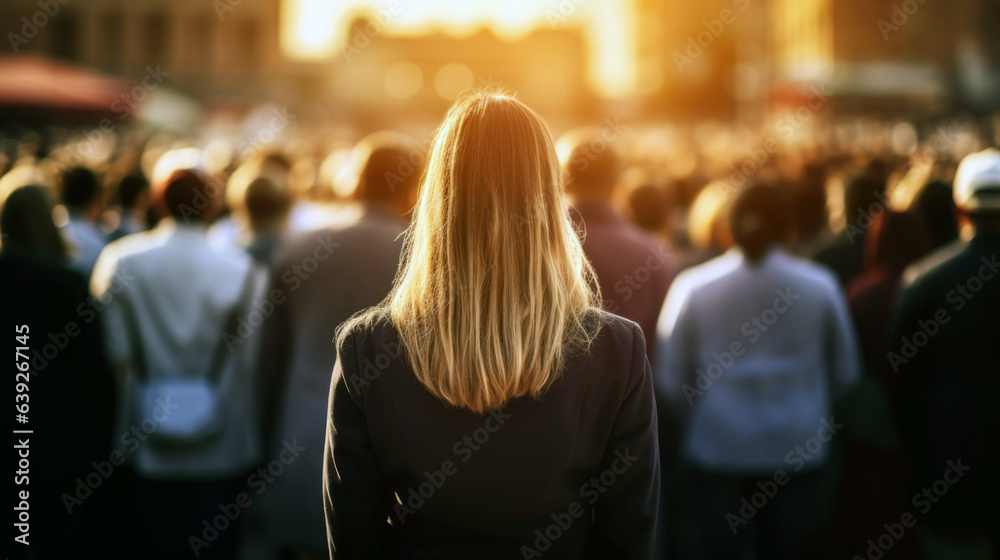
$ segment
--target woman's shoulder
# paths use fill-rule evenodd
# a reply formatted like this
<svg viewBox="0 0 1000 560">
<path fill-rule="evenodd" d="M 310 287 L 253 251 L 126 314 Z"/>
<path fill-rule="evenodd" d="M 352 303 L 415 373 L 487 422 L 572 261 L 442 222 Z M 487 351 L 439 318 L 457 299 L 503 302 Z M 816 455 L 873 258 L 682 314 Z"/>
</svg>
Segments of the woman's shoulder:
<svg viewBox="0 0 1000 560">
<path fill-rule="evenodd" d="M 372 346 L 384 345 L 391 341 L 398 341 L 400 335 L 392 324 L 387 310 L 375 307 L 361 312 L 346 322 L 337 330 L 337 347 L 341 351 L 349 347 L 362 350 Z"/>
<path fill-rule="evenodd" d="M 641 359 L 645 359 L 645 343 L 641 329 L 636 322 L 606 311 L 602 310 L 594 316 L 593 321 L 600 326 L 587 352 L 587 358 L 581 366 L 601 372 L 622 372 L 617 377 L 629 378 L 636 368 L 642 369 Z"/>
<path fill-rule="evenodd" d="M 600 327 L 598 334 L 598 338 L 602 337 L 609 337 L 618 342 L 623 342 L 627 344 L 637 344 L 640 342 L 644 343 L 643 335 L 640 327 L 636 322 L 604 310 L 600 310 L 598 319 Z M 634 340 L 637 336 L 640 340 Z"/>
</svg>

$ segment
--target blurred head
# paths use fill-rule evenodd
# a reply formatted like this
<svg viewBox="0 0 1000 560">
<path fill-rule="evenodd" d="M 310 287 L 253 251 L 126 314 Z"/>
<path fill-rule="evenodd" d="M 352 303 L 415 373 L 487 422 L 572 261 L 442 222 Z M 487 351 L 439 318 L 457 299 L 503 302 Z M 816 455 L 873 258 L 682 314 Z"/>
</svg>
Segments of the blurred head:
<svg viewBox="0 0 1000 560">
<path fill-rule="evenodd" d="M 920 215 L 927 228 L 930 237 L 931 249 L 939 247 L 955 239 L 958 235 L 958 224 L 956 216 L 951 184 L 941 181 L 933 181 L 925 185 L 917 195 L 913 208 Z"/>
<path fill-rule="evenodd" d="M 974 225 L 978 232 L 986 230 L 993 232 L 1000 232 L 1000 150 L 992 148 L 976 153 L 969 154 L 961 161 L 956 172 L 953 194 L 955 205 Z"/>
<path fill-rule="evenodd" d="M 291 199 L 287 191 L 278 187 L 270 178 L 260 177 L 250 183 L 245 191 L 245 205 L 251 229 L 254 233 L 279 232 L 283 230 L 291 207 Z"/>
<path fill-rule="evenodd" d="M 733 204 L 730 221 L 734 241 L 749 261 L 759 261 L 773 246 L 790 243 L 794 237 L 795 225 L 793 217 L 793 208 L 789 195 L 784 191 L 772 185 L 757 183 L 740 192 Z"/>
<path fill-rule="evenodd" d="M 559 152 L 562 156 L 563 177 L 567 192 L 572 195 L 592 199 L 609 200 L 619 179 L 622 169 L 620 158 L 608 141 L 602 135 L 602 130 L 594 127 L 587 127 L 571 131 L 562 136 L 559 141 Z"/>
<path fill-rule="evenodd" d="M 859 218 L 864 215 L 877 215 L 885 210 L 885 201 L 886 180 L 876 173 L 865 173 L 853 180 L 845 191 L 845 203 L 844 214 L 846 223 L 855 227 L 859 227 Z"/>
<path fill-rule="evenodd" d="M 75 167 L 67 170 L 60 177 L 61 196 L 63 204 L 70 209 L 82 211 L 89 211 L 95 207 L 99 208 L 102 194 L 99 181 L 95 173 L 86 167 Z"/>
<path fill-rule="evenodd" d="M 905 268 L 928 252 L 931 248 L 929 235 L 921 216 L 911 212 L 887 211 L 874 219 L 870 229 L 870 233 L 866 240 L 866 268 L 883 267 L 895 274 L 901 274 Z"/>
<path fill-rule="evenodd" d="M 628 202 L 631 220 L 637 225 L 647 231 L 654 232 L 662 232 L 667 222 L 670 209 L 666 192 L 658 186 L 646 183 L 638 186 L 629 191 Z"/>
<path fill-rule="evenodd" d="M 365 137 L 357 144 L 356 151 L 362 163 L 357 186 L 353 194 L 353 199 L 364 202 L 377 202 L 391 205 L 403 212 L 408 210 L 425 165 L 423 153 L 415 141 L 399 133 L 383 131 Z"/>
<path fill-rule="evenodd" d="M 2 233 L 2 245 L 3 249 L 16 248 L 41 252 L 60 258 L 67 256 L 67 250 L 63 239 L 52 218 L 53 204 L 48 187 L 36 185 L 28 185 L 13 189 L 4 199 L 0 199 L 0 233 Z"/>
<path fill-rule="evenodd" d="M 144 210 L 148 204 L 149 196 L 149 183 L 143 175 L 136 173 L 126 175 L 119 181 L 117 189 L 117 196 L 120 207 L 124 210 Z"/>
<path fill-rule="evenodd" d="M 595 278 L 567 214 L 553 142 L 545 122 L 523 103 L 507 95 L 478 93 L 455 102 L 438 130 L 404 249 L 403 264 L 392 292 L 380 308 L 347 324 L 340 331 L 343 338 L 353 325 L 384 311 L 399 332 L 416 377 L 428 391 L 451 405 L 479 412 L 500 407 L 510 399 L 527 395 L 539 397 L 560 374 L 565 355 L 588 345 L 594 335 L 594 318 L 599 305 Z"/>
<path fill-rule="evenodd" d="M 248 222 L 247 207 L 245 206 L 247 189 L 252 182 L 261 177 L 269 179 L 276 187 L 285 191 L 291 197 L 289 183 L 290 163 L 282 156 L 275 153 L 259 153 L 249 158 L 237 167 L 230 176 L 226 184 L 225 195 L 225 202 L 229 209 L 235 214 Z"/>
<path fill-rule="evenodd" d="M 207 192 L 207 181 L 197 172 L 190 169 L 181 169 L 172 172 L 161 184 L 156 185 L 153 196 L 157 209 L 162 217 L 172 217 L 180 223 L 210 223 L 217 213 L 219 208 L 219 197 Z"/>
</svg>

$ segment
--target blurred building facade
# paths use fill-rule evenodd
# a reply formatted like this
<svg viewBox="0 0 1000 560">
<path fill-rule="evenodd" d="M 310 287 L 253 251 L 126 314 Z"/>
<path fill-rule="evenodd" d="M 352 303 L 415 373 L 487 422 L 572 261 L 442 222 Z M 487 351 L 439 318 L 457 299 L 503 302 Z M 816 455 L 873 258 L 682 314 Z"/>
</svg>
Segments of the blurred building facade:
<svg viewBox="0 0 1000 560">
<path fill-rule="evenodd" d="M 93 67 L 128 80 L 138 81 L 151 65 L 168 74 L 169 86 L 188 93 L 205 102 L 250 100 L 268 92 L 271 85 L 269 77 L 281 69 L 282 61 L 278 46 L 278 0 L 95 0 L 84 2 L 69 1 L 5 0 L 0 6 L 0 20 L 12 29 L 3 29 L 26 38 L 27 42 L 17 45 L 18 52 L 38 53 Z M 42 4 L 52 6 L 53 13 L 46 13 Z M 8 35 L 7 50 L 14 50 Z"/>
<path fill-rule="evenodd" d="M 1000 3 L 990 0 L 959 0 L 944 2 L 921 0 L 709 0 L 695 4 L 673 0 L 640 0 L 639 11 L 652 15 L 640 29 L 648 63 L 640 65 L 641 80 L 663 84 L 648 98 L 650 110 L 697 117 L 709 115 L 759 117 L 777 106 L 795 104 L 812 85 L 824 84 L 836 94 L 829 106 L 839 112 L 900 112 L 914 109 L 931 112 L 959 109 L 990 113 L 1000 105 L 1000 37 L 994 31 L 1000 24 Z"/>
<path fill-rule="evenodd" d="M 281 0 L 5 0 L 0 6 L 6 51 L 34 52 L 94 67 L 136 83 L 152 65 L 169 74 L 168 85 L 209 106 L 307 101 L 347 107 L 376 119 L 383 109 L 404 105 L 438 115 L 449 100 L 437 92 L 439 80 L 464 81 L 473 88 L 502 84 L 549 114 L 583 116 L 600 110 L 600 100 L 586 81 L 589 61 L 584 29 L 543 25 L 518 40 L 503 39 L 486 30 L 457 37 L 440 31 L 417 35 L 392 34 L 366 18 L 356 19 L 341 51 L 324 61 L 291 61 L 281 50 Z M 619 5 L 621 10 L 635 10 L 635 34 L 621 40 L 633 42 L 639 80 L 633 96 L 649 114 L 760 120 L 777 106 L 792 104 L 814 84 L 824 83 L 837 94 L 830 107 L 843 112 L 964 109 L 986 113 L 1000 106 L 1000 36 L 993 31 L 1000 25 L 1000 2 L 987 0 L 706 0 L 694 3 L 677 0 L 630 0 Z M 392 96 L 385 73 L 401 62 L 412 64 L 407 79 L 420 81 L 410 96 Z M 351 46 L 357 36 L 365 47 L 353 52 Z"/>
</svg>

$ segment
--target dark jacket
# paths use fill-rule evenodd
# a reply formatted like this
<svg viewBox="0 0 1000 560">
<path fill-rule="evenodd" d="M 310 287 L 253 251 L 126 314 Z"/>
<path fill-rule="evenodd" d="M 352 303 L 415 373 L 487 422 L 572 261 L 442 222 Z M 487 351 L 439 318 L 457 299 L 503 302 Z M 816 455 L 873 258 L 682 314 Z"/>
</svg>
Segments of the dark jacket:
<svg viewBox="0 0 1000 560">
<path fill-rule="evenodd" d="M 995 527 L 1000 517 L 995 506 L 1000 497 L 1000 415 L 996 402 L 1000 399 L 1000 378 L 996 350 L 1000 335 L 1000 236 L 977 235 L 962 252 L 922 275 L 900 295 L 893 322 L 891 352 L 887 357 L 890 379 L 895 379 L 894 393 L 902 432 L 913 453 L 913 507 L 937 525 L 964 528 L 980 526 Z M 930 487 L 930 497 L 923 495 L 924 489 Z M 937 495 L 946 487 L 947 496 Z"/>
<path fill-rule="evenodd" d="M 659 487 L 658 451 L 652 381 L 641 331 L 636 323 L 602 312 L 600 332 L 588 353 L 569 358 L 563 373 L 541 399 L 519 398 L 498 410 L 482 415 L 448 406 L 428 393 L 417 381 L 400 346 L 397 332 L 385 320 L 351 334 L 340 348 L 331 391 L 324 474 L 325 502 L 330 551 L 333 559 L 380 558 L 446 558 L 647 559 L 652 556 Z"/>
</svg>

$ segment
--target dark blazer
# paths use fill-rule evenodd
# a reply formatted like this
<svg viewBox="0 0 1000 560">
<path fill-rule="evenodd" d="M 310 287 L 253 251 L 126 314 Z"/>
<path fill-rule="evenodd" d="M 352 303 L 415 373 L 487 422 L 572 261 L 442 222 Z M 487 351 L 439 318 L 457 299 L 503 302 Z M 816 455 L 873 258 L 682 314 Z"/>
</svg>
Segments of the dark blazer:
<svg viewBox="0 0 1000 560">
<path fill-rule="evenodd" d="M 483 416 L 447 405 L 427 392 L 413 376 L 394 328 L 385 320 L 352 333 L 339 349 L 331 390 L 324 473 L 325 505 L 331 558 L 337 559 L 382 558 L 449 558 L 648 559 L 652 557 L 659 488 L 659 463 L 652 379 L 641 329 L 634 323 L 602 311 L 600 332 L 588 353 L 569 358 L 564 372 L 541 399 L 521 398 Z"/>
</svg>

